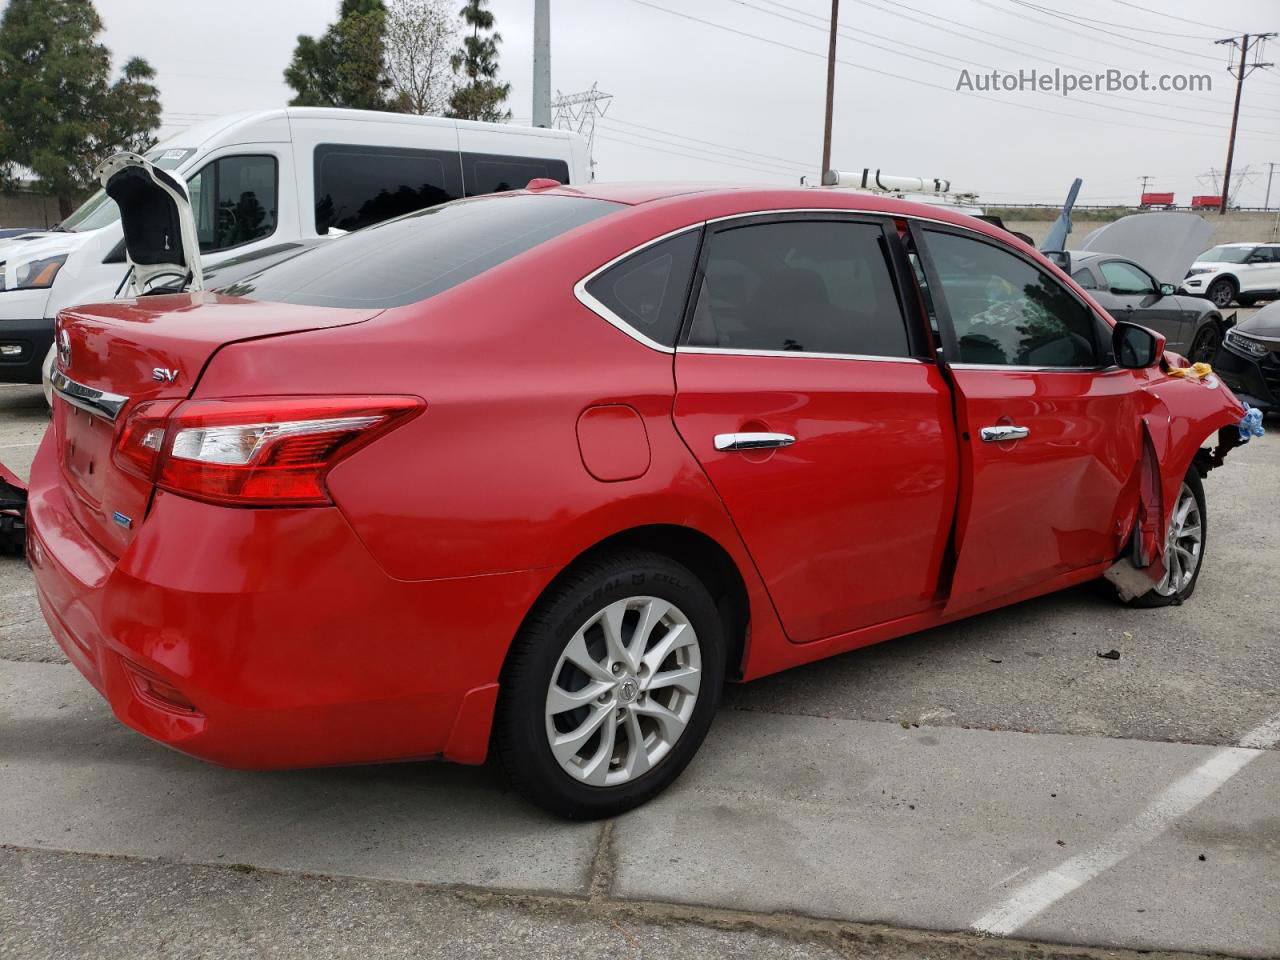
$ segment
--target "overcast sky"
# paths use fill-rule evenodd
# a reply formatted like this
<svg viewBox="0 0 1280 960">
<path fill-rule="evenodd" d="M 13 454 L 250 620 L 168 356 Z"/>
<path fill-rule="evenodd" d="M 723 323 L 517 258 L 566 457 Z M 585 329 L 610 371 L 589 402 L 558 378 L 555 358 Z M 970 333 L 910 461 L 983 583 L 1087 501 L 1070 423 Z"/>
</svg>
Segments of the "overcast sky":
<svg viewBox="0 0 1280 960">
<path fill-rule="evenodd" d="M 1233 32 L 1280 31 L 1279 0 L 848 0 L 842 0 L 832 164 L 840 169 L 880 168 L 889 174 L 947 178 L 986 201 L 1061 201 L 1073 176 L 1085 178 L 1080 203 L 1134 202 L 1142 174 L 1154 177 L 1150 189 L 1174 191 L 1180 201 L 1213 189 L 1196 177 L 1224 164 L 1234 80 L 1226 71 L 1226 50 L 1212 41 Z M 552 88 L 571 93 L 597 85 L 614 96 L 597 131 L 598 180 L 682 178 L 796 183 L 800 175 L 817 173 L 821 150 L 828 0 L 552 0 Z M 158 71 L 168 135 L 204 115 L 284 105 L 290 94 L 281 77 L 299 33 L 320 33 L 336 15 L 338 0 L 96 0 L 117 65 L 130 55 L 145 56 Z M 966 94 L 954 91 L 961 71 L 1052 69 L 1057 66 L 1083 73 L 1113 68 L 1162 74 L 1208 74 L 1211 93 L 1060 94 L 1039 92 Z M 1280 69 L 1255 72 L 1245 86 L 1235 167 L 1249 165 L 1258 177 L 1239 194 L 1242 205 L 1262 205 L 1268 160 L 1280 163 Z M 510 106 L 518 122 L 530 117 L 532 0 L 492 0 L 501 35 L 501 75 L 513 84 Z M 1280 43 L 1273 41 L 1267 59 L 1280 61 Z M 1072 24 L 1045 11 L 1065 12 L 1078 19 Z M 1280 205 L 1279 169 L 1271 204 Z"/>
</svg>

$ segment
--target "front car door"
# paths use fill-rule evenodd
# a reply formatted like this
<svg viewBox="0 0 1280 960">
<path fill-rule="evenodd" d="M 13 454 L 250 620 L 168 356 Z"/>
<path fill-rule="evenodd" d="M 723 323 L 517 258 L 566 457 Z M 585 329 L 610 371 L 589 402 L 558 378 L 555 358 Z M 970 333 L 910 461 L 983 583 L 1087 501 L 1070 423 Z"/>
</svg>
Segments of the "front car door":
<svg viewBox="0 0 1280 960">
<path fill-rule="evenodd" d="M 949 614 L 971 610 L 1077 570 L 1107 563 L 1118 555 L 1133 521 L 1140 446 L 1139 374 L 1111 365 L 1106 325 L 1079 296 L 1029 256 L 987 237 L 961 228 L 913 224 L 913 239 L 922 256 L 931 308 L 937 317 L 948 368 L 956 389 L 957 424 L 961 437 L 961 483 L 955 534 L 956 566 L 946 609 Z"/>
<path fill-rule="evenodd" d="M 1120 306 L 1119 311 L 1112 310 L 1113 317 L 1147 326 L 1165 336 L 1169 348 L 1184 353 L 1189 349 L 1190 320 L 1177 298 L 1161 294 L 1159 282 L 1139 266 L 1127 260 L 1112 258 L 1101 261 L 1098 267 L 1105 289 Z"/>
<path fill-rule="evenodd" d="M 733 218 L 707 226 L 684 336 L 676 351 L 675 425 L 722 498 L 766 584 L 790 640 L 812 641 L 918 612 L 934 604 L 955 502 L 957 457 L 949 391 L 937 365 L 927 358 L 912 277 L 892 221 L 872 216 L 814 213 Z"/>
</svg>

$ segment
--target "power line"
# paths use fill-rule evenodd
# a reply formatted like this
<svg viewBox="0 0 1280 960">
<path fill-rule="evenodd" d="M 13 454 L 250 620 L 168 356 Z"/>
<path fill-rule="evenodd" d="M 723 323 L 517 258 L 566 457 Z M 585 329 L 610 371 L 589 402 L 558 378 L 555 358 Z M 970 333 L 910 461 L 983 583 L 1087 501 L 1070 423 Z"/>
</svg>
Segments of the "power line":
<svg viewBox="0 0 1280 960">
<path fill-rule="evenodd" d="M 1179 17 L 1162 10 L 1157 10 L 1134 3 L 1129 0 L 1112 0 L 1112 2 L 1148 13 L 1158 15 L 1170 19 L 1199 26 L 1203 26 L 1202 22 Z"/>
<path fill-rule="evenodd" d="M 758 167 L 726 160 L 717 160 L 713 158 L 685 153 L 658 146 L 648 142 L 625 139 L 617 139 L 617 131 L 610 131 L 609 135 L 597 133 L 596 140 L 615 143 L 631 147 L 638 147 L 673 156 L 709 163 L 716 163 L 748 170 L 758 173 L 767 173 L 777 176 L 782 176 L 780 172 L 769 170 L 762 170 Z"/>
<path fill-rule="evenodd" d="M 746 157 L 729 147 L 722 148 L 702 147 L 680 142 L 669 137 L 676 137 L 680 135 L 668 135 L 668 137 L 656 137 L 653 133 L 638 133 L 615 127 L 607 120 L 603 120 L 599 122 L 600 128 L 617 135 L 622 135 L 651 140 L 656 143 L 699 153 L 712 155 L 707 159 L 733 161 L 765 167 L 789 174 L 793 174 L 802 170 L 809 173 L 811 165 L 788 162 L 784 164 L 776 162 Z"/>
<path fill-rule="evenodd" d="M 695 138 L 616 117 L 611 115 L 608 119 L 610 123 L 620 123 L 626 126 L 633 127 L 679 139 L 688 140 L 709 146 L 722 148 L 746 156 L 750 156 L 779 161 L 787 165 L 808 169 L 810 165 L 798 160 L 744 149 L 717 142 Z"/>
<path fill-rule="evenodd" d="M 1084 21 L 1079 25 L 1097 24 L 1140 33 L 1146 35 L 1168 36 L 1199 41 L 1206 41 L 1212 39 L 1209 35 L 1201 33 L 1196 35 L 1163 31 L 1127 24 L 1117 23 L 1072 13 L 1063 12 L 1062 15 L 1076 21 Z M 1013 0 L 1023 6 L 1033 8 L 1043 13 L 1057 16 L 1060 12 L 1051 10 L 1028 0 Z"/>
<path fill-rule="evenodd" d="M 1100 123 L 1122 126 L 1129 130 L 1142 129 L 1162 133 L 1177 133 L 1187 136 L 1214 137 L 1213 133 L 1207 131 L 1175 130 L 1165 127 L 1152 127 L 1121 120 L 1082 116 L 1010 100 L 1001 100 L 970 91 L 957 90 L 951 87 L 888 71 L 844 59 L 837 59 L 839 63 L 864 71 L 929 88 L 962 95 L 1001 105 L 1093 123 Z M 824 55 L 811 50 L 762 36 L 661 6 L 648 0 L 631 0 L 631 2 L 674 16 L 747 38 L 813 57 L 825 59 Z"/>
<path fill-rule="evenodd" d="M 1149 108 L 1141 111 L 1111 105 L 1083 97 L 1075 98 L 1078 103 L 1142 117 L 1198 126 L 1202 125 L 1203 121 L 1184 117 L 1151 113 L 1150 102 L 1130 97 L 1126 97 L 1099 91 L 1102 96 L 1142 103 Z M 853 41 L 884 51 L 944 69 L 953 69 L 943 64 L 889 47 L 880 46 L 844 30 L 841 35 Z M 755 5 L 747 0 L 730 0 L 732 3 L 809 28 L 826 32 L 827 28 L 793 18 Z M 901 43 L 901 45 L 995 71 L 1001 69 L 991 64 L 967 59 L 927 48 Z M 859 28 L 859 33 L 900 44 L 897 40 Z M 771 5 L 799 13 L 806 13 L 773 0 L 763 0 Z M 1206 109 L 1202 112 L 1212 112 L 1216 116 L 1220 114 L 1219 110 L 1210 111 Z M 1249 133 L 1261 133 L 1265 136 L 1267 132 L 1250 130 Z M 817 18 L 817 14 L 805 14 Z"/>
</svg>

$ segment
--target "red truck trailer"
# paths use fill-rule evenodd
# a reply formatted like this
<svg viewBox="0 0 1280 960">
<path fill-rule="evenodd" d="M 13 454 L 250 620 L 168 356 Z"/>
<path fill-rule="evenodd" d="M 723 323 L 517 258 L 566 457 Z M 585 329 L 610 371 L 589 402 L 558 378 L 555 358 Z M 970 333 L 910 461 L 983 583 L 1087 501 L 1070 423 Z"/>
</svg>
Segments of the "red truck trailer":
<svg viewBox="0 0 1280 960">
<path fill-rule="evenodd" d="M 1191 209 L 1195 210 L 1200 209 L 1217 209 L 1221 206 L 1222 200 L 1221 195 L 1198 195 L 1191 198 Z"/>
<path fill-rule="evenodd" d="M 1174 193 L 1144 192 L 1141 194 L 1140 209 L 1170 209 L 1174 207 Z"/>
</svg>

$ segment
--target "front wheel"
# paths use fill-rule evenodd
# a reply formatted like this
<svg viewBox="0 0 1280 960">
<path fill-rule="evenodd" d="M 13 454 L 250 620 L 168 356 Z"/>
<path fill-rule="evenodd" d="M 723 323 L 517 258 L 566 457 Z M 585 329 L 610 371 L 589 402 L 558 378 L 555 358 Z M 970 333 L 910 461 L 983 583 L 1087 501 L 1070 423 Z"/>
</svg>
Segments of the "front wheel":
<svg viewBox="0 0 1280 960">
<path fill-rule="evenodd" d="M 565 574 L 539 603 L 516 640 L 503 671 L 494 734 L 498 754 L 513 783 L 532 800 L 552 812 L 575 820 L 614 816 L 642 804 L 670 785 L 690 762 L 709 730 L 723 685 L 725 646 L 720 618 L 710 593 L 690 570 L 666 557 L 645 551 L 625 551 L 585 563 Z"/>
<path fill-rule="evenodd" d="M 1213 361 L 1222 342 L 1223 336 L 1221 331 L 1215 322 L 1209 322 L 1196 334 L 1190 353 L 1190 359 L 1193 363 L 1200 362 L 1209 363 Z"/>
<path fill-rule="evenodd" d="M 1170 518 L 1164 558 L 1166 573 L 1160 582 L 1147 593 L 1131 601 L 1133 606 L 1147 608 L 1168 606 L 1189 599 L 1194 591 L 1202 566 L 1206 542 L 1207 510 L 1201 477 L 1193 466 L 1186 476 L 1181 486 Z"/>
<path fill-rule="evenodd" d="M 1206 293 L 1207 298 L 1220 309 L 1228 307 L 1236 297 L 1237 291 L 1236 285 L 1230 279 L 1220 279 L 1211 284 Z"/>
</svg>

